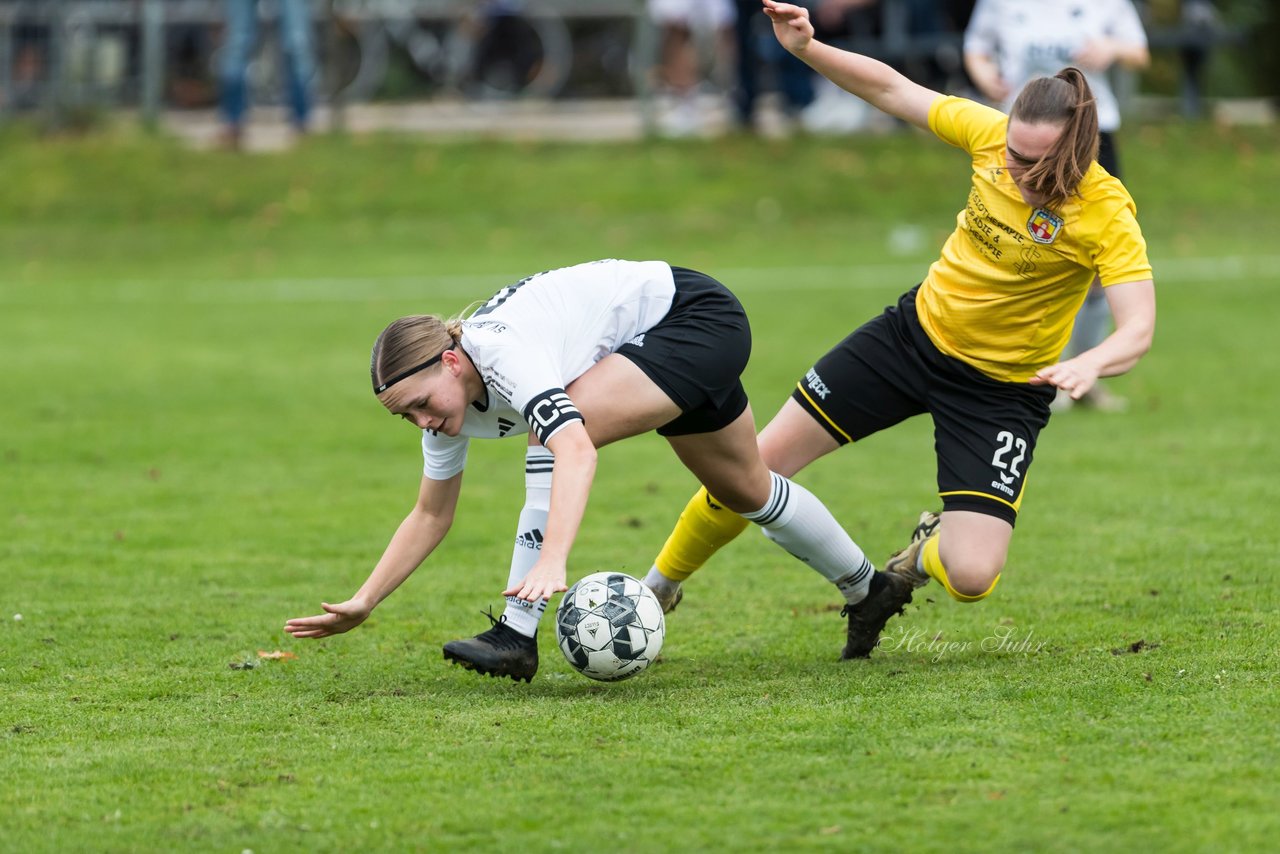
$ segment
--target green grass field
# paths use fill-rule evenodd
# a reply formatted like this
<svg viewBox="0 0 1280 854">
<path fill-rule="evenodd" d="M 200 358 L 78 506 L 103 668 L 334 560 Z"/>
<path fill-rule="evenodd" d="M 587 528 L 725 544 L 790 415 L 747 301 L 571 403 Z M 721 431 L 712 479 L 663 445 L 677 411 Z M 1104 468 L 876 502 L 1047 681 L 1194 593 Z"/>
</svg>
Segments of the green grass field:
<svg viewBox="0 0 1280 854">
<path fill-rule="evenodd" d="M 200 155 L 123 134 L 76 141 L 0 136 L 0 711 L 0 849 L 7 851 L 710 850 L 1269 851 L 1280 834 L 1280 655 L 1275 531 L 1280 305 L 1280 132 L 1178 127 L 1133 129 L 1122 143 L 1156 271 L 1161 311 L 1155 351 L 1114 388 L 1133 402 L 1128 415 L 1065 414 L 1044 432 L 1007 571 L 996 596 L 968 607 L 926 588 L 869 662 L 842 662 L 838 598 L 824 581 L 748 531 L 690 583 L 659 664 L 632 682 L 600 686 L 571 672 L 544 626 L 541 671 L 531 685 L 485 679 L 445 665 L 440 644 L 484 628 L 480 609 L 499 604 L 523 489 L 520 441 L 473 445 L 458 522 L 442 549 L 356 633 L 323 642 L 293 641 L 281 624 L 355 591 L 414 497 L 422 463 L 414 430 L 386 416 L 368 392 L 367 350 L 383 324 L 404 312 L 456 311 L 525 273 L 597 257 L 663 258 L 715 274 L 740 293 L 755 323 L 756 349 L 745 381 L 762 424 L 817 355 L 921 277 L 967 193 L 965 156 L 922 137 L 581 147 L 318 139 L 289 156 Z M 801 476 L 875 559 L 902 546 L 919 510 L 935 503 L 930 425 L 919 419 L 820 462 Z M 652 435 L 606 449 L 570 578 L 604 568 L 643 574 L 695 483 Z M 296 652 L 297 659 L 259 662 L 258 649 Z"/>
</svg>

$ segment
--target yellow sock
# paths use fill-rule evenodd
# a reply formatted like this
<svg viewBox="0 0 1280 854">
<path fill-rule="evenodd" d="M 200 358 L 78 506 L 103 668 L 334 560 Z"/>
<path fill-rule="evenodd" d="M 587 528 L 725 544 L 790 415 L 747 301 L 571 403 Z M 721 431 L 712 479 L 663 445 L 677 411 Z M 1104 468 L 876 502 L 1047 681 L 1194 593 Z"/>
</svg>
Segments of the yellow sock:
<svg viewBox="0 0 1280 854">
<path fill-rule="evenodd" d="M 923 554 L 922 565 L 927 574 L 939 582 L 953 598 L 959 601 L 968 603 L 977 602 L 991 594 L 1000 578 L 999 573 L 987 590 L 979 594 L 971 595 L 960 593 L 951 584 L 940 558 L 939 537 L 936 533 L 927 540 L 923 548 Z"/>
<path fill-rule="evenodd" d="M 747 520 L 714 502 L 704 486 L 690 500 L 655 561 L 655 565 L 661 574 L 669 579 L 682 582 L 703 565 L 715 552 L 738 536 L 749 524 Z"/>
</svg>

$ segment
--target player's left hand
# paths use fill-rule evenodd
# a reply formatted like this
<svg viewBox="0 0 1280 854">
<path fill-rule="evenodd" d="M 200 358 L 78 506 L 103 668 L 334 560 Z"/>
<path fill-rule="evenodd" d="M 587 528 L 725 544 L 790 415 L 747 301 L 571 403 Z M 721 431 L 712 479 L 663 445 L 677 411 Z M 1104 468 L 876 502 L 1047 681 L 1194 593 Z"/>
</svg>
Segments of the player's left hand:
<svg viewBox="0 0 1280 854">
<path fill-rule="evenodd" d="M 1096 384 L 1099 377 L 1098 369 L 1086 360 L 1079 357 L 1045 367 L 1028 381 L 1033 385 L 1051 385 L 1068 393 L 1072 400 L 1078 400 Z"/>
<path fill-rule="evenodd" d="M 540 599 L 548 599 L 556 593 L 565 591 L 567 587 L 565 582 L 567 571 L 563 563 L 543 559 L 538 561 L 522 582 L 503 591 L 503 596 L 515 596 L 534 603 Z"/>
</svg>

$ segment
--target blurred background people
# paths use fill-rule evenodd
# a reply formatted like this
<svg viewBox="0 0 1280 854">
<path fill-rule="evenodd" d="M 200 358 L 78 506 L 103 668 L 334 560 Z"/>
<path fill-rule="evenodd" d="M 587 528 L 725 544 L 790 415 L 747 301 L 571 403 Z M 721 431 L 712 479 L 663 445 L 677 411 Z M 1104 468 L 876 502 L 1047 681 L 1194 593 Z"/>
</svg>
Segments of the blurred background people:
<svg viewBox="0 0 1280 854">
<path fill-rule="evenodd" d="M 1182 0 L 1180 7 L 1180 22 L 1187 33 L 1195 35 L 1181 46 L 1179 52 L 1182 63 L 1183 83 L 1183 115 L 1192 118 L 1200 118 L 1203 110 L 1204 77 L 1212 45 L 1221 21 L 1213 0 Z"/>
<path fill-rule="evenodd" d="M 881 0 L 818 0 L 805 5 L 811 8 L 811 18 L 817 38 L 821 41 L 838 44 L 853 39 L 880 37 L 881 33 Z M 801 122 L 806 130 L 816 133 L 849 133 L 866 129 L 874 113 L 867 104 L 820 75 L 815 75 L 815 94 L 812 104 L 802 113 Z"/>
<path fill-rule="evenodd" d="M 709 67 L 709 76 L 725 73 L 734 49 L 734 25 L 738 12 L 732 0 L 649 0 L 649 13 L 659 30 L 660 54 L 658 72 L 659 85 L 672 102 L 660 117 L 661 129 L 668 136 L 688 136 L 701 134 L 707 127 L 708 121 L 698 99 L 705 78 L 704 67 Z"/>
<path fill-rule="evenodd" d="M 258 37 L 258 0 L 224 0 L 226 35 L 219 69 L 220 103 L 224 119 L 223 142 L 227 147 L 238 148 L 243 144 L 244 126 L 249 100 L 248 70 Z M 278 13 L 277 31 L 280 39 L 285 70 L 285 86 L 292 127 L 298 135 L 306 132 L 311 106 L 310 83 L 315 67 L 310 3 L 306 0 L 275 0 L 274 6 Z"/>
<path fill-rule="evenodd" d="M 1107 73 L 1115 66 L 1139 70 L 1149 63 L 1147 40 L 1140 16 L 1130 0 L 1078 0 L 1057 4 L 1029 4 L 1015 0 L 977 0 L 964 37 L 964 60 L 969 76 L 982 95 L 1007 113 L 1022 86 L 1033 78 L 1052 75 L 1065 65 L 1082 69 L 1096 98 L 1100 133 L 1099 163 L 1112 175 L 1121 179 L 1115 136 L 1121 122 L 1120 108 Z M 1100 284 L 1096 280 L 1077 316 L 1067 351 L 1068 358 L 1097 346 L 1108 334 L 1110 315 Z M 1078 402 L 1105 411 L 1122 411 L 1127 403 L 1098 384 Z M 1072 406 L 1071 398 L 1059 395 L 1054 408 L 1059 411 Z"/>
<path fill-rule="evenodd" d="M 762 72 L 770 75 L 780 97 L 780 109 L 785 119 L 795 119 L 814 99 L 814 74 L 805 64 L 783 49 L 774 37 L 758 0 L 734 0 L 737 14 L 734 29 L 736 40 L 738 76 L 734 99 L 735 117 L 739 128 L 750 131 L 762 131 L 758 107 L 763 86 Z"/>
<path fill-rule="evenodd" d="M 921 85 L 946 91 L 956 88 L 951 78 L 960 66 L 959 54 L 943 35 L 949 31 L 959 36 L 969 9 L 963 9 L 958 25 L 951 25 L 957 14 L 956 3 L 944 3 L 940 0 L 816 0 L 805 4 L 811 11 L 811 21 L 819 41 L 840 45 L 856 45 L 855 49 L 867 50 L 866 43 L 877 40 L 882 51 L 876 54 L 896 70 Z M 863 130 L 888 117 L 818 75 L 814 103 L 803 115 L 804 127 L 813 132 L 841 133 Z"/>
</svg>

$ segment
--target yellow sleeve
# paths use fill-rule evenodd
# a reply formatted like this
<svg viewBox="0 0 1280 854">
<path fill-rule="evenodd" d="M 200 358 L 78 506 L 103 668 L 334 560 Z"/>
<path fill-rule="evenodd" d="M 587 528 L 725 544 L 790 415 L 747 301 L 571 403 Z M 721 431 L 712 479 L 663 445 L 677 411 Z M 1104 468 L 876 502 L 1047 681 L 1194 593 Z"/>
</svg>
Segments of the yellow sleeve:
<svg viewBox="0 0 1280 854">
<path fill-rule="evenodd" d="M 1152 279 L 1152 270 L 1147 254 L 1146 244 L 1137 221 L 1134 209 L 1130 204 L 1121 207 L 1102 233 L 1095 259 L 1095 268 L 1104 286 Z"/>
<path fill-rule="evenodd" d="M 933 100 L 929 112 L 929 127 L 941 139 L 972 154 L 981 149 L 1003 145 L 1008 117 L 999 111 L 973 101 L 955 96 L 947 96 Z"/>
</svg>

